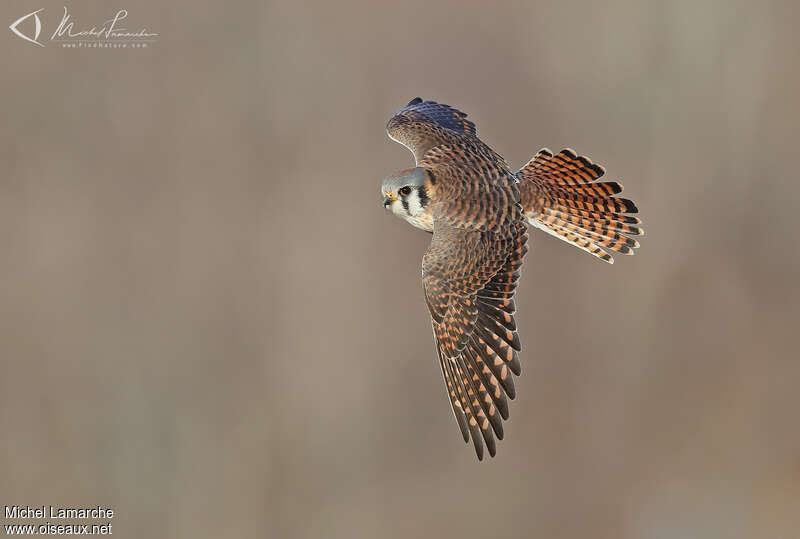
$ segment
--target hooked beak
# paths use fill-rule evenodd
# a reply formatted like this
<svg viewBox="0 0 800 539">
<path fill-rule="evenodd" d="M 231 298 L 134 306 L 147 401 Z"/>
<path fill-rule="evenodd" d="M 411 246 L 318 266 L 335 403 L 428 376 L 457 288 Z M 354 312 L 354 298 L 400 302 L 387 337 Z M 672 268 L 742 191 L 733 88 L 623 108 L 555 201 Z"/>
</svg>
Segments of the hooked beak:
<svg viewBox="0 0 800 539">
<path fill-rule="evenodd" d="M 384 196 L 383 200 L 383 204 L 384 208 L 388 208 L 391 204 L 393 200 L 392 198 L 388 196 Z"/>
</svg>

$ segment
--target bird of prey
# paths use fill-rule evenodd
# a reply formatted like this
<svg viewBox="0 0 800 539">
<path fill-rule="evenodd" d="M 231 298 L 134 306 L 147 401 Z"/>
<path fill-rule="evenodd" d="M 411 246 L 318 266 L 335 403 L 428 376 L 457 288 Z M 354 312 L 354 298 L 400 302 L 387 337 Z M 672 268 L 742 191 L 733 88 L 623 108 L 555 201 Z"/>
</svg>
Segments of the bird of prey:
<svg viewBox="0 0 800 539">
<path fill-rule="evenodd" d="M 483 460 L 484 442 L 491 457 L 496 453 L 495 437 L 503 439 L 503 420 L 508 418 L 508 400 L 515 397 L 513 376 L 521 373 L 518 353 L 521 349 L 514 317 L 514 295 L 527 246 L 527 224 L 553 235 L 609 263 L 614 263 L 610 251 L 630 255 L 640 244 L 631 237 L 643 234 L 639 218 L 629 215 L 639 212 L 633 201 L 615 196 L 623 190 L 617 182 L 598 182 L 605 169 L 567 148 L 556 154 L 544 148 L 515 173 L 503 158 L 478 138 L 475 125 L 463 112 L 447 105 L 415 98 L 391 117 L 386 125 L 389 137 L 407 147 L 413 154 L 417 165 L 382 180 L 383 206 L 413 225 L 432 234 L 431 244 L 422 259 L 422 279 L 440 364 L 452 410 L 465 442 L 472 440 L 478 459 Z"/>
</svg>

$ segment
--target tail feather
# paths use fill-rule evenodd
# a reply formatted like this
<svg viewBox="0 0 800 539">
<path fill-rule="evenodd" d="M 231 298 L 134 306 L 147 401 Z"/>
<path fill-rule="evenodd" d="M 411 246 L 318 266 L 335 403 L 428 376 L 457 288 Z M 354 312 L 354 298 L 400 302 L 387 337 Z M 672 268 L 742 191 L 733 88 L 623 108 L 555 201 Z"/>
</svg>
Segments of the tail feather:
<svg viewBox="0 0 800 539">
<path fill-rule="evenodd" d="M 569 213 L 553 208 L 545 208 L 544 213 L 547 218 L 551 217 L 563 220 L 576 226 L 580 226 L 587 222 L 591 222 L 595 225 L 595 229 L 605 232 L 611 232 L 622 233 L 631 236 L 640 236 L 645 234 L 642 228 L 621 222 L 616 220 L 593 217 L 588 218 L 578 215 Z"/>
<path fill-rule="evenodd" d="M 624 188 L 617 182 L 598 182 L 598 183 L 553 187 L 552 190 L 553 194 L 559 194 L 564 195 L 564 198 L 569 198 L 575 195 L 581 195 L 598 198 L 605 198 L 622 192 Z"/>
<path fill-rule="evenodd" d="M 577 194 L 575 195 L 559 193 L 549 193 L 546 184 L 544 187 L 546 195 L 553 201 L 550 205 L 579 210 L 586 210 L 596 212 L 629 213 L 638 213 L 638 209 L 633 201 L 623 198 L 608 198 L 590 197 Z"/>
<path fill-rule="evenodd" d="M 561 212 L 555 207 L 545 208 L 545 210 L 549 212 L 560 213 L 563 215 L 567 215 L 579 217 L 587 219 L 609 221 L 624 224 L 635 225 L 643 223 L 638 217 L 628 215 L 623 215 L 610 212 L 594 211 L 575 209 L 570 209 L 569 212 Z"/>
<path fill-rule="evenodd" d="M 607 251 L 631 255 L 640 244 L 630 236 L 644 236 L 644 229 L 640 227 L 641 219 L 627 214 L 638 213 L 638 208 L 632 200 L 614 196 L 622 192 L 622 186 L 616 182 L 598 182 L 605 172 L 602 167 L 568 149 L 563 150 L 555 155 L 546 148 L 538 152 L 518 173 L 523 209 L 530 224 L 609 263 L 613 263 L 613 258 Z"/>
<path fill-rule="evenodd" d="M 640 245 L 636 240 L 615 232 L 604 230 L 592 222 L 585 222 L 579 225 L 575 225 L 562 219 L 545 218 L 542 223 L 551 227 L 555 227 L 570 231 L 596 243 L 605 248 L 626 254 L 631 254 L 628 248 L 638 248 Z"/>
<path fill-rule="evenodd" d="M 542 230 L 547 233 L 552 235 L 580 249 L 591 254 L 596 257 L 610 264 L 614 263 L 613 257 L 604 251 L 599 247 L 593 243 L 568 230 L 555 226 L 551 227 L 547 227 L 541 224 L 537 221 L 533 219 L 529 219 L 529 223 L 533 226 Z"/>
</svg>

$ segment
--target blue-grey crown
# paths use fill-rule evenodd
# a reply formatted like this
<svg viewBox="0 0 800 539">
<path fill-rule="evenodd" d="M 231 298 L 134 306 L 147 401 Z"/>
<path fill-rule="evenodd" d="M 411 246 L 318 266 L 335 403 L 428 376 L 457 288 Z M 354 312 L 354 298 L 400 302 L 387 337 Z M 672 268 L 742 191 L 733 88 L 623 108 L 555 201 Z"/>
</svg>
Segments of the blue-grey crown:
<svg viewBox="0 0 800 539">
<path fill-rule="evenodd" d="M 418 187 L 424 185 L 425 181 L 425 173 L 423 169 L 419 167 L 383 179 L 381 188 L 383 193 L 396 193 L 401 188 L 405 186 Z"/>
</svg>

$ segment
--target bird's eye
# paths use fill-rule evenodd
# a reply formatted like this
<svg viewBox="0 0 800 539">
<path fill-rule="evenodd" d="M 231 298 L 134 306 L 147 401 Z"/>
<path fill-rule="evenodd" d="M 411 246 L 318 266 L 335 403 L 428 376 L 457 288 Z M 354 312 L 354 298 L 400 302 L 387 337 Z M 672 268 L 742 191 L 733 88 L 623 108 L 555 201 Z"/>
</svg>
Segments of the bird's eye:
<svg viewBox="0 0 800 539">
<path fill-rule="evenodd" d="M 411 192 L 411 187 L 409 186 L 405 186 L 401 188 L 400 188 L 398 192 L 401 196 L 406 196 L 410 194 Z"/>
</svg>

